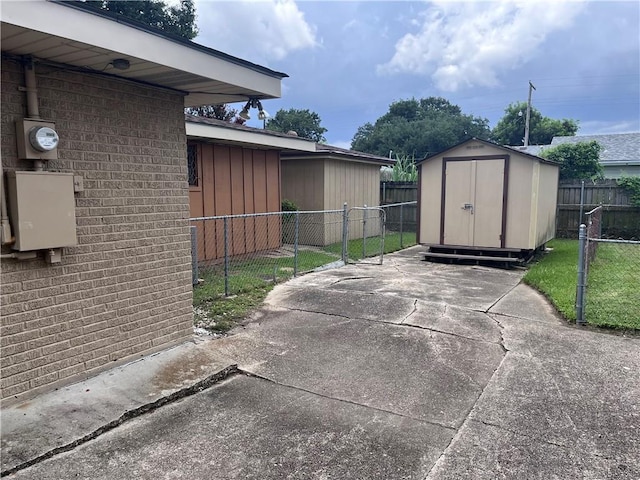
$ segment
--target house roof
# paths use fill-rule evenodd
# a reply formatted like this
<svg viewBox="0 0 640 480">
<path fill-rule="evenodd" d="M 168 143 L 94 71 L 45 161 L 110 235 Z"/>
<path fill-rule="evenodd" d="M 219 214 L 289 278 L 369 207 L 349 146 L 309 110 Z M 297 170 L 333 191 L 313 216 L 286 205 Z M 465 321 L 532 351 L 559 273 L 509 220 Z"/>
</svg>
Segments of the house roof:
<svg viewBox="0 0 640 480">
<path fill-rule="evenodd" d="M 469 142 L 474 141 L 478 142 L 503 150 L 508 153 L 511 154 L 515 152 L 540 162 L 554 165 L 558 165 L 558 163 L 521 150 L 517 147 L 502 146 L 496 143 L 474 137 L 459 143 L 447 149 L 416 162 L 418 164 L 437 158 L 444 156 L 448 152 L 457 148 Z"/>
<path fill-rule="evenodd" d="M 281 81 L 286 75 L 203 46 L 182 38 L 125 18 L 121 15 L 96 9 L 83 2 L 54 0 L 2 2 L 1 35 L 0 43 L 3 53 L 17 56 L 30 55 L 40 62 L 74 68 L 97 74 L 104 74 L 175 90 L 185 94 L 185 106 L 246 101 L 249 97 L 261 99 L 281 97 Z M 131 66 L 125 70 L 118 70 L 112 67 L 111 61 L 121 58 L 128 60 Z"/>
<path fill-rule="evenodd" d="M 316 144 L 311 140 L 279 132 L 256 128 L 220 120 L 185 114 L 186 132 L 189 139 L 199 139 L 207 141 L 215 141 L 264 149 L 277 149 L 283 151 L 306 152 L 316 152 Z"/>
<path fill-rule="evenodd" d="M 508 148 L 521 152 L 536 156 L 540 156 L 541 152 L 551 147 L 548 145 L 530 145 L 528 146 L 508 146 Z"/>
<path fill-rule="evenodd" d="M 640 132 L 633 133 L 594 135 L 562 136 L 557 136 L 552 139 L 551 146 L 555 146 L 567 143 L 575 143 L 592 141 L 596 141 L 601 145 L 600 162 L 603 165 L 609 165 L 613 166 L 620 165 L 640 165 Z"/>
<path fill-rule="evenodd" d="M 185 118 L 187 135 L 189 139 L 198 139 L 250 146 L 254 148 L 273 148 L 282 150 L 282 159 L 299 160 L 315 157 L 331 157 L 369 163 L 376 163 L 382 165 L 391 165 L 394 161 L 383 157 L 318 143 L 308 139 L 285 133 L 251 127 L 221 120 L 202 117 L 186 114 Z"/>
</svg>

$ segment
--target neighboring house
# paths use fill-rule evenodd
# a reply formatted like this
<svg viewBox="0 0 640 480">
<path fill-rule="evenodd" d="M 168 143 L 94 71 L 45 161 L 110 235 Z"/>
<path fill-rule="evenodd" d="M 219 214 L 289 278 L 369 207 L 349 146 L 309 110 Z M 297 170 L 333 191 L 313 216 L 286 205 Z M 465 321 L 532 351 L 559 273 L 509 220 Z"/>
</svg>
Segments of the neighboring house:
<svg viewBox="0 0 640 480">
<path fill-rule="evenodd" d="M 567 143 L 574 143 L 594 141 L 598 142 L 602 148 L 600 155 L 600 161 L 604 170 L 603 174 L 605 178 L 616 179 L 624 175 L 635 176 L 640 176 L 640 132 L 632 133 L 593 135 L 561 136 L 557 136 L 552 139 L 551 147 Z"/>
<path fill-rule="evenodd" d="M 313 141 L 293 136 L 218 120 L 186 115 L 186 129 L 188 140 L 189 190 L 190 214 L 192 218 L 256 213 L 277 212 L 281 211 L 281 151 L 294 151 L 299 153 L 316 151 L 316 145 Z M 282 238 L 280 218 L 273 215 L 255 218 L 234 219 L 227 225 L 229 237 L 233 239 L 230 254 L 235 255 L 280 248 Z M 205 220 L 193 223 L 197 228 L 198 260 L 213 260 L 224 257 L 223 220 Z"/>
<path fill-rule="evenodd" d="M 282 152 L 282 198 L 293 201 L 300 210 L 318 211 L 323 210 L 341 210 L 345 202 L 349 207 L 376 206 L 380 205 L 380 170 L 382 166 L 392 165 L 394 161 L 387 158 L 317 143 L 317 152 Z M 314 231 L 301 239 L 302 244 L 327 245 L 341 241 L 342 226 L 336 222 L 335 215 L 327 214 L 325 219 L 319 222 Z M 349 233 L 350 238 L 355 238 L 362 233 L 351 229 Z"/>
<path fill-rule="evenodd" d="M 465 258 L 469 256 L 491 257 L 498 253 L 516 258 L 526 256 L 554 237 L 559 168 L 557 163 L 479 139 L 471 139 L 418 162 L 419 179 L 418 184 L 419 231 L 418 242 L 429 246 L 433 257 Z"/>
<path fill-rule="evenodd" d="M 15 401 L 109 367 L 187 340 L 192 336 L 192 302 L 187 145 L 184 106 L 237 101 L 241 98 L 279 98 L 284 75 L 105 12 L 96 12 L 81 2 L 38 1 L 34 2 L 2 2 L 2 177 L 9 189 L 2 192 L 1 336 L 2 401 Z M 7 197 L 12 230 L 4 214 Z"/>
</svg>

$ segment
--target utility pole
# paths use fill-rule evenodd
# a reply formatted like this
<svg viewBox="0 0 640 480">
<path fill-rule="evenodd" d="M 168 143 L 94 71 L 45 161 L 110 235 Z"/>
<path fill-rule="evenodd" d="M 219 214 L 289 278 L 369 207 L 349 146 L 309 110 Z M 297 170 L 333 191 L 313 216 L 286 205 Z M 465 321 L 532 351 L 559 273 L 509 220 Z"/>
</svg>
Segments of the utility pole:
<svg viewBox="0 0 640 480">
<path fill-rule="evenodd" d="M 525 127 L 524 146 L 527 147 L 529 143 L 529 133 L 531 105 L 532 94 L 532 90 L 537 90 L 530 80 L 529 82 L 529 89 L 527 109 L 526 112 Z"/>
</svg>

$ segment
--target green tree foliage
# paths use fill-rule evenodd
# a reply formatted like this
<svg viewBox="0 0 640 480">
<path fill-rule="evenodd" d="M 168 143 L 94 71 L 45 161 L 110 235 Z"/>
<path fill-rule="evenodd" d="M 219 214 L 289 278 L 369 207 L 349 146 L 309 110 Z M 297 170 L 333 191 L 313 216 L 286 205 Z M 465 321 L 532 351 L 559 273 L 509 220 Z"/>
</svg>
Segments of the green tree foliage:
<svg viewBox="0 0 640 480">
<path fill-rule="evenodd" d="M 221 120 L 223 121 L 240 124 L 244 124 L 246 120 L 238 116 L 238 110 L 229 107 L 225 104 L 221 104 L 219 105 L 209 105 L 185 108 L 185 113 L 191 115 Z"/>
<path fill-rule="evenodd" d="M 191 40 L 197 36 L 198 30 L 195 23 L 196 15 L 193 0 L 181 0 L 179 5 L 169 6 L 163 0 L 132 0 L 122 1 L 100 0 L 89 0 L 88 4 L 101 9 L 120 14 L 128 18 L 162 30 L 168 33 Z"/>
<path fill-rule="evenodd" d="M 367 123 L 359 127 L 351 142 L 352 149 L 382 156 L 388 156 L 390 151 L 401 157 L 423 158 L 451 147 L 471 137 L 488 139 L 490 132 L 487 119 L 464 114 L 459 107 L 440 97 L 429 97 L 418 100 L 414 98 L 395 102 L 390 105 L 388 111 L 373 124 Z"/>
<path fill-rule="evenodd" d="M 554 136 L 574 136 L 579 129 L 577 121 L 569 119 L 558 120 L 543 116 L 536 108 L 532 107 L 530 112 L 529 145 L 549 145 Z M 491 139 L 496 143 L 503 145 L 518 146 L 523 145 L 524 138 L 527 102 L 517 102 L 509 105 L 505 110 L 505 114 L 499 121 L 491 133 Z"/>
<path fill-rule="evenodd" d="M 288 110 L 280 109 L 273 118 L 267 120 L 265 129 L 286 133 L 290 131 L 295 131 L 299 137 L 306 138 L 319 143 L 326 142 L 324 135 L 327 129 L 321 126 L 321 119 L 318 114 L 307 109 L 301 110 L 292 108 Z"/>
<path fill-rule="evenodd" d="M 545 150 L 541 154 L 542 157 L 560 163 L 560 180 L 572 180 L 595 179 L 602 178 L 603 169 L 599 161 L 599 155 L 602 147 L 595 141 L 572 144 L 567 143 Z"/>
<path fill-rule="evenodd" d="M 640 177 L 635 176 L 635 177 L 624 175 L 617 180 L 617 184 L 623 188 L 630 196 L 631 205 L 640 207 Z"/>
</svg>

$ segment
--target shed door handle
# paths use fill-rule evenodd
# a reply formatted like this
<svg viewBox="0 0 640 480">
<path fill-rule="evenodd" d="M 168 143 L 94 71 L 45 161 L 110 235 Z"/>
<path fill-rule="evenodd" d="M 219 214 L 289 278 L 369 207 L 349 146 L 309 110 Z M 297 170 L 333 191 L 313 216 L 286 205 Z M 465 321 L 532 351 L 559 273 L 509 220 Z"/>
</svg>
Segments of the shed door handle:
<svg viewBox="0 0 640 480">
<path fill-rule="evenodd" d="M 466 210 L 470 210 L 470 213 L 473 214 L 474 212 L 473 205 L 469 203 L 465 203 L 464 205 L 463 203 L 462 209 Z"/>
</svg>

